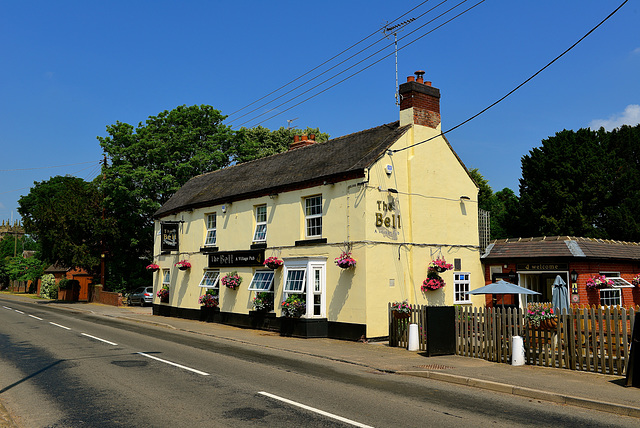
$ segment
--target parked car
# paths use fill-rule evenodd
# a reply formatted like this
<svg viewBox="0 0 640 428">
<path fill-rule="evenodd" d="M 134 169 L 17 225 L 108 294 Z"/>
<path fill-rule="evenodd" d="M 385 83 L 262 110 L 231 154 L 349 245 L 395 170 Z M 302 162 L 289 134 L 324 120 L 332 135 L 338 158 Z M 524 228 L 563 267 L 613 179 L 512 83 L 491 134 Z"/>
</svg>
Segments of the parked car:
<svg viewBox="0 0 640 428">
<path fill-rule="evenodd" d="M 153 300 L 153 287 L 139 287 L 131 293 L 128 297 L 127 301 L 127 305 L 140 304 L 142 307 L 146 304 L 151 304 Z"/>
</svg>

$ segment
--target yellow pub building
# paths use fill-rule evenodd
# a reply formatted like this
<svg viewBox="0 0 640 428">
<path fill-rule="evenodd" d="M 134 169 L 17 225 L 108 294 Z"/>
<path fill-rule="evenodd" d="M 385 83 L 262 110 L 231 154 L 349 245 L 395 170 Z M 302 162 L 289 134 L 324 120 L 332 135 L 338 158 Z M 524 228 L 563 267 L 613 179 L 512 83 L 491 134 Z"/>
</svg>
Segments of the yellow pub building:
<svg viewBox="0 0 640 428">
<path fill-rule="evenodd" d="M 477 186 L 440 129 L 440 91 L 424 80 L 421 71 L 399 86 L 401 120 L 320 143 L 312 135 L 294 139 L 289 151 L 196 176 L 175 193 L 155 214 L 154 262 L 161 268 L 154 275 L 154 290 L 168 290 L 163 299 L 155 296 L 153 314 L 210 320 L 245 327 L 268 328 L 303 337 L 327 337 L 345 339 L 378 338 L 388 336 L 389 318 L 388 303 L 398 301 L 424 305 L 484 304 L 483 296 L 469 296 L 464 292 L 485 285 L 479 245 Z M 428 265 L 440 258 L 452 267 L 439 274 L 445 285 L 437 289 L 425 288 Z M 305 302 L 298 318 L 283 317 L 282 302 L 295 295 Z M 208 293 L 215 296 L 217 307 L 212 310 L 200 307 L 199 298 Z M 255 297 L 270 298 L 273 308 L 256 311 L 253 302 Z M 354 266 L 340 267 L 335 260 L 342 255 L 356 261 Z M 243 280 L 238 287 L 228 287 L 232 272 Z M 263 262 L 276 258 L 282 265 L 270 270 Z"/>
</svg>

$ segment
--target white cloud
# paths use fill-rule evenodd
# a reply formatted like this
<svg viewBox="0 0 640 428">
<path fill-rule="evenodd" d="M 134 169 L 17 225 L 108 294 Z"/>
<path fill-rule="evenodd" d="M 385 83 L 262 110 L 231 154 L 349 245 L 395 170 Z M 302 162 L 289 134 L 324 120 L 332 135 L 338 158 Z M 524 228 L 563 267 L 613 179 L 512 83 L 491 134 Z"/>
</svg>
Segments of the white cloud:
<svg viewBox="0 0 640 428">
<path fill-rule="evenodd" d="M 640 47 L 637 48 L 632 51 L 632 55 L 640 55 Z"/>
<path fill-rule="evenodd" d="M 595 119 L 590 122 L 589 126 L 592 130 L 596 130 L 603 126 L 608 132 L 623 125 L 636 126 L 634 125 L 640 124 L 640 105 L 632 104 L 627 106 L 622 114 L 615 114 L 606 119 Z"/>
</svg>

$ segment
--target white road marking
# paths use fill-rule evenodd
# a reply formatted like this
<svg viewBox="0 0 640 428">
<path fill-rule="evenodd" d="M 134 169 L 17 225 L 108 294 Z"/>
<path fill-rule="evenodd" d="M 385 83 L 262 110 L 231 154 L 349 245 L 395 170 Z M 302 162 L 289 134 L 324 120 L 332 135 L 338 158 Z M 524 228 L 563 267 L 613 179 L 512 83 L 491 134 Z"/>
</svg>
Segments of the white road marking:
<svg viewBox="0 0 640 428">
<path fill-rule="evenodd" d="M 113 342 L 107 341 L 107 340 L 84 333 L 81 333 L 81 335 L 103 342 L 114 346 L 117 346 L 117 344 Z"/>
<path fill-rule="evenodd" d="M 23 314 L 25 313 L 19 310 L 15 309 L 15 312 L 22 314 Z"/>
<path fill-rule="evenodd" d="M 3 305 L 3 309 L 4 308 L 8 310 L 14 310 L 11 308 Z"/>
<path fill-rule="evenodd" d="M 210 374 L 185 366 L 166 360 L 161 359 L 157 357 L 141 352 L 136 352 L 139 354 L 152 359 L 180 368 L 205 376 L 207 376 Z"/>
<path fill-rule="evenodd" d="M 28 316 L 38 320 L 42 320 L 43 319 L 36 316 L 32 315 L 30 315 Z"/>
<path fill-rule="evenodd" d="M 71 330 L 71 328 L 58 324 L 52 322 L 48 322 L 53 325 L 67 330 Z"/>
<path fill-rule="evenodd" d="M 374 428 L 371 426 L 367 425 L 336 415 L 302 404 L 265 392 L 258 392 L 259 394 L 281 401 L 291 405 L 299 407 L 322 415 L 351 425 L 363 428 Z"/>
</svg>

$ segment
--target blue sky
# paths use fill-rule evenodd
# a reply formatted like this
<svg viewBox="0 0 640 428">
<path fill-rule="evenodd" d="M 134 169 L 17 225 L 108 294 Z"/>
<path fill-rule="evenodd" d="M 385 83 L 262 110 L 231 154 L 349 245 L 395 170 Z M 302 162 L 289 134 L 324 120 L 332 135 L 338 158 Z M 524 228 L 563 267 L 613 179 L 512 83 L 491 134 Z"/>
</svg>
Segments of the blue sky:
<svg viewBox="0 0 640 428">
<path fill-rule="evenodd" d="M 251 1 L 238 2 L 200 1 L 0 1 L 0 221 L 18 218 L 17 201 L 37 181 L 48 180 L 51 176 L 70 174 L 89 180 L 97 176 L 102 155 L 96 136 L 106 136 L 105 127 L 118 121 L 137 125 L 148 117 L 181 105 L 208 104 L 228 115 L 302 75 L 422 3 L 421 1 Z M 493 103 L 565 50 L 614 10 L 623 0 L 543 0 L 535 2 L 488 0 L 409 45 L 407 44 L 478 2 L 470 0 L 430 24 L 426 22 L 461 2 L 447 1 L 399 31 L 398 71 L 400 84 L 417 69 L 426 70 L 425 78 L 441 91 L 442 130 L 451 128 Z M 468 168 L 478 168 L 495 191 L 508 187 L 517 192 L 521 157 L 559 130 L 604 126 L 608 128 L 640 122 L 640 4 L 633 0 L 574 49 L 504 101 L 471 122 L 446 135 Z M 336 137 L 398 120 L 399 112 L 394 100 L 395 66 L 392 55 L 312 99 L 260 124 L 273 130 L 286 125 L 291 118 L 295 127 L 316 127 Z M 254 118 L 391 43 L 388 38 L 315 80 L 316 75 L 384 36 L 380 32 L 332 62 L 295 82 L 307 84 L 271 105 L 261 107 L 262 102 L 229 118 L 231 126 L 253 126 L 392 52 L 391 46 L 326 84 L 259 118 Z M 418 17 L 443 1 L 430 0 L 402 18 Z M 237 117 L 257 106 L 259 110 L 242 118 Z"/>
</svg>

